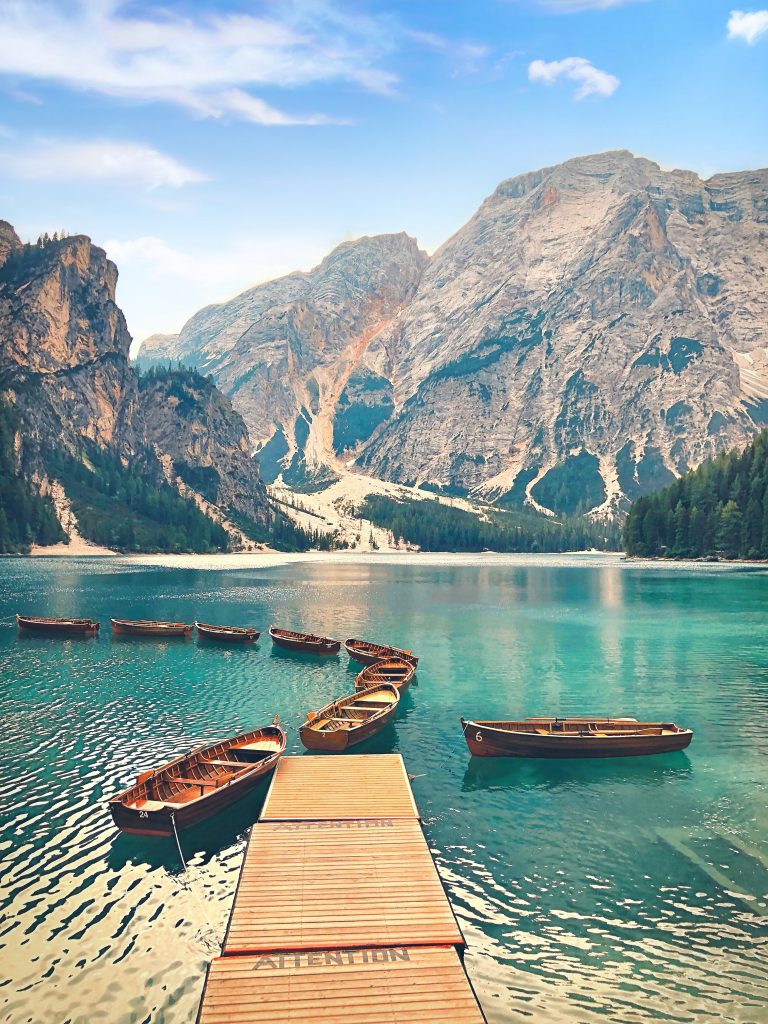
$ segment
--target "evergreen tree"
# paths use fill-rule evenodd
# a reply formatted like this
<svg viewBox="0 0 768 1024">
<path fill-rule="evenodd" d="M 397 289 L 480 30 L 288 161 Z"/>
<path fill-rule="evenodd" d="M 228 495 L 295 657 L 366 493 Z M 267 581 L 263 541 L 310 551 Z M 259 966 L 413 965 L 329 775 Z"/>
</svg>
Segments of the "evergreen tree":
<svg viewBox="0 0 768 1024">
<path fill-rule="evenodd" d="M 745 450 L 720 454 L 655 494 L 638 499 L 631 508 L 624 530 L 625 550 L 632 555 L 656 557 L 666 555 L 684 557 L 768 558 L 768 431 L 763 431 Z"/>
</svg>

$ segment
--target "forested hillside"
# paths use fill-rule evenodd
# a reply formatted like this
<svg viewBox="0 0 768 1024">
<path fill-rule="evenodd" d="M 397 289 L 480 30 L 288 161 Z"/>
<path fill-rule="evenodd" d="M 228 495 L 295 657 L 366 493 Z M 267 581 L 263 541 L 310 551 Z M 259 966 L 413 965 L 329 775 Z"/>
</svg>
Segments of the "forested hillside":
<svg viewBox="0 0 768 1024">
<path fill-rule="evenodd" d="M 12 406 L 0 397 L 0 554 L 25 552 L 32 543 L 52 544 L 65 539 L 50 499 L 41 497 L 35 488 L 20 474 L 15 446 L 15 435 L 18 425 L 18 418 Z"/>
<path fill-rule="evenodd" d="M 657 493 L 639 499 L 632 507 L 625 528 L 625 547 L 628 554 L 649 557 L 697 558 L 715 556 L 729 558 L 768 559 L 768 431 L 764 431 L 744 450 L 724 453 L 687 474 Z"/>
<path fill-rule="evenodd" d="M 369 495 L 359 510 L 360 514 L 375 525 L 390 530 L 395 540 L 417 545 L 424 551 L 554 552 L 592 549 L 615 550 L 619 545 L 619 531 L 615 526 L 591 522 L 583 518 L 576 520 L 552 520 L 536 514 L 489 511 L 489 519 L 482 520 L 472 513 L 437 500 L 402 501 L 378 495 Z"/>
</svg>

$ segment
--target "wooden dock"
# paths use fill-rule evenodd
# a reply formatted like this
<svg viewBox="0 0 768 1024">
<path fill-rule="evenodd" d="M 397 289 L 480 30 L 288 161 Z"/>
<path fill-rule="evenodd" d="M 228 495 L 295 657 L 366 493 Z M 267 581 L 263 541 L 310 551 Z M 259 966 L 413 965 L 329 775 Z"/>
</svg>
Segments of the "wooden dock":
<svg viewBox="0 0 768 1024">
<path fill-rule="evenodd" d="M 209 966 L 197 1024 L 257 1024 L 275 1021 L 328 1024 L 481 1024 L 485 1020 L 461 963 L 464 940 L 428 848 L 402 759 L 399 755 L 289 756 L 280 760 L 258 822 L 251 831 L 221 955 Z"/>
</svg>

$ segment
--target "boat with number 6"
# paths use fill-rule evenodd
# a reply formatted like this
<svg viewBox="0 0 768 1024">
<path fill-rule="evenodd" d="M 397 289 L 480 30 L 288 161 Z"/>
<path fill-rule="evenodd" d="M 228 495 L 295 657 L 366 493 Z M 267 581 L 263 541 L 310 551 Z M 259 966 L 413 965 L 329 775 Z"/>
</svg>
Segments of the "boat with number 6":
<svg viewBox="0 0 768 1024">
<path fill-rule="evenodd" d="M 370 665 L 385 659 L 400 658 L 407 661 L 417 667 L 419 659 L 410 651 L 387 645 L 382 645 L 349 637 L 345 642 L 345 647 L 350 657 L 363 665 Z"/>
<path fill-rule="evenodd" d="M 359 690 L 366 689 L 378 683 L 390 683 L 398 688 L 401 693 L 407 690 L 414 676 L 416 670 L 414 664 L 401 658 L 391 658 L 379 661 L 362 669 L 355 679 L 355 688 Z"/>
<path fill-rule="evenodd" d="M 120 635 L 150 637 L 189 637 L 194 629 L 193 625 L 180 622 L 171 622 L 147 620 L 126 620 L 111 618 L 111 625 L 113 634 Z"/>
<path fill-rule="evenodd" d="M 396 687 L 388 683 L 383 683 L 338 699 L 316 712 L 310 712 L 300 730 L 300 739 L 307 749 L 340 752 L 373 736 L 391 721 L 396 711 L 400 696 Z"/>
<path fill-rule="evenodd" d="M 684 749 L 690 744 L 693 734 L 691 730 L 679 727 L 673 723 L 657 722 L 639 722 L 634 719 L 589 717 L 571 718 L 542 718 L 511 721 L 461 721 L 464 736 L 472 756 L 498 757 L 561 758 L 594 758 L 649 755 L 676 752 Z"/>
<path fill-rule="evenodd" d="M 224 642 L 255 643 L 260 636 L 260 632 L 254 628 L 219 625 L 214 625 L 197 622 L 195 624 L 199 638 L 208 639 Z"/>
<path fill-rule="evenodd" d="M 281 629 L 273 625 L 269 629 L 269 634 L 274 644 L 284 649 L 296 652 L 320 655 L 337 655 L 341 646 L 340 642 L 330 638 Z"/>
<path fill-rule="evenodd" d="M 249 731 L 217 743 L 202 746 L 159 767 L 139 774 L 134 785 L 110 799 L 109 804 L 114 823 L 121 831 L 132 834 L 152 836 L 172 836 L 175 828 L 179 831 L 194 825 L 235 802 L 253 789 L 260 779 L 272 771 L 285 749 L 286 737 L 276 718 L 272 725 Z"/>
<path fill-rule="evenodd" d="M 16 614 L 18 630 L 22 631 L 71 635 L 93 636 L 98 633 L 100 626 L 98 621 L 84 618 L 38 617 Z"/>
</svg>

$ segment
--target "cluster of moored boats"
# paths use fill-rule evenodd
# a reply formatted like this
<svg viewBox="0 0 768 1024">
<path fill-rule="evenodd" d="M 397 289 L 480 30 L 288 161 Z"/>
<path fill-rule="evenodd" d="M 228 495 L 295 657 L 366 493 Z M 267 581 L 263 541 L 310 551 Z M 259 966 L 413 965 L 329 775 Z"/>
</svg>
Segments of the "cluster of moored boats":
<svg viewBox="0 0 768 1024">
<path fill-rule="evenodd" d="M 155 769 L 139 774 L 134 785 L 109 800 L 114 823 L 125 832 L 147 835 L 172 835 L 174 829 L 185 829 L 240 799 L 274 768 L 286 747 L 286 736 L 276 717 L 272 724 L 186 753 Z M 470 754 L 485 757 L 570 758 L 636 756 L 680 751 L 690 744 L 693 732 L 669 722 L 642 722 L 632 718 L 581 717 L 563 718 L 542 717 L 507 721 L 460 721 Z M 309 711 L 298 733 L 306 749 L 339 753 L 374 736 L 394 718 L 402 693 L 409 688 L 419 661 L 410 650 L 349 638 L 342 644 L 349 656 L 363 666 L 355 679 L 354 692 L 336 699 L 316 711 Z M 136 620 L 110 619 L 115 635 L 155 637 L 190 636 L 196 627 L 199 638 L 235 643 L 255 643 L 261 633 L 253 628 Z M 268 632 L 274 645 L 288 651 L 319 656 L 338 656 L 342 642 L 325 637 L 273 627 Z M 95 636 L 100 623 L 90 619 L 43 618 L 17 615 L 19 630 Z"/>
</svg>

